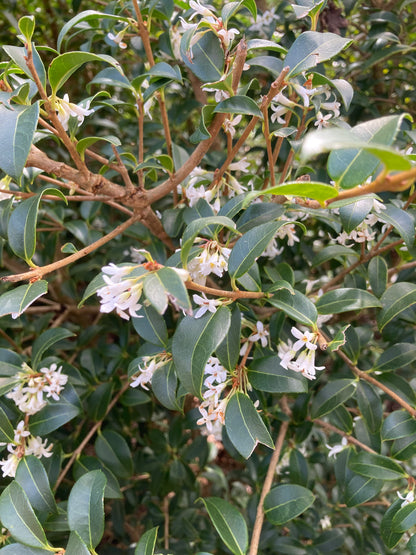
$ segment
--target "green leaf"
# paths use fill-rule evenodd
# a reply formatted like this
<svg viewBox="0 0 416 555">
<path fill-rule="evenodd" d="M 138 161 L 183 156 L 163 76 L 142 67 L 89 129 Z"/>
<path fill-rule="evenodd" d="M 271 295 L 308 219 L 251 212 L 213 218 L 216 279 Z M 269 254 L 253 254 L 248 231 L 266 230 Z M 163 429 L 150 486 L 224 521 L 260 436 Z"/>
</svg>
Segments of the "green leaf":
<svg viewBox="0 0 416 555">
<path fill-rule="evenodd" d="M 297 517 L 308 509 L 315 502 L 315 497 L 310 490 L 302 486 L 295 484 L 284 484 L 273 488 L 266 496 L 264 503 L 264 513 L 267 519 L 275 525 L 282 525 Z"/>
<path fill-rule="evenodd" d="M 13 481 L 5 488 L 0 497 L 0 519 L 3 526 L 8 529 L 11 535 L 15 540 L 28 546 L 36 548 L 49 549 L 50 547 L 42 527 L 34 512 L 24 491 L 17 481 Z"/>
<path fill-rule="evenodd" d="M 397 463 L 388 457 L 382 455 L 365 452 L 361 452 L 354 455 L 350 458 L 349 466 L 352 471 L 363 476 L 372 477 L 377 476 L 377 479 L 387 481 L 405 477 L 408 475 L 403 468 Z"/>
<path fill-rule="evenodd" d="M 10 313 L 14 319 L 18 317 L 34 302 L 48 291 L 48 283 L 44 280 L 40 280 L 29 284 L 20 286 L 7 292 L 0 296 L 0 317 Z"/>
<path fill-rule="evenodd" d="M 416 358 L 416 346 L 412 343 L 398 343 L 383 351 L 372 370 L 374 371 L 385 372 L 402 368 L 412 363 Z"/>
<path fill-rule="evenodd" d="M 412 435 L 402 438 L 395 440 L 391 447 L 390 456 L 398 460 L 407 461 L 413 457 L 416 453 L 416 433 Z"/>
<path fill-rule="evenodd" d="M 332 245 L 323 248 L 312 258 L 312 266 L 319 266 L 325 262 L 334 259 L 341 260 L 345 257 L 354 257 L 359 258 L 359 253 L 348 247 L 341 245 Z"/>
<path fill-rule="evenodd" d="M 218 38 L 212 31 L 195 33 L 193 30 L 189 30 L 184 33 L 181 41 L 180 50 L 182 59 L 185 64 L 203 83 L 210 82 L 214 82 L 220 80 L 223 74 L 224 64 L 224 53 Z M 195 40 L 195 36 L 203 35 L 194 42 L 190 48 L 191 39 Z"/>
<path fill-rule="evenodd" d="M 277 292 L 272 298 L 268 298 L 267 302 L 273 306 L 280 309 L 291 318 L 300 323 L 310 326 L 314 326 L 317 320 L 318 314 L 316 307 L 308 298 L 297 290 L 296 289 L 293 295 L 290 291 L 284 289 Z"/>
<path fill-rule="evenodd" d="M 224 227 L 232 231 L 236 231 L 236 225 L 230 218 L 223 216 L 213 216 L 211 217 L 199 218 L 191 222 L 186 228 L 183 234 L 182 240 L 181 259 L 183 266 L 186 267 L 192 245 L 197 236 L 202 233 L 206 234 L 210 228 L 207 226 L 216 225 Z"/>
<path fill-rule="evenodd" d="M 416 523 L 416 502 L 412 502 L 414 503 L 409 503 L 399 509 L 395 514 L 392 519 L 392 531 L 398 533 L 402 533 L 408 530 L 413 527 Z"/>
<path fill-rule="evenodd" d="M 25 47 L 21 47 L 6 45 L 2 46 L 5 51 L 21 70 L 33 81 L 33 76 L 27 64 L 27 51 Z M 32 43 L 32 56 L 35 69 L 40 80 L 44 88 L 46 85 L 46 74 L 44 66 L 40 57 L 34 45 Z"/>
<path fill-rule="evenodd" d="M 32 345 L 32 349 L 31 366 L 33 370 L 36 370 L 41 360 L 43 355 L 47 350 L 58 342 L 64 339 L 69 337 L 73 337 L 75 334 L 64 328 L 52 328 L 47 330 L 38 336 L 35 340 Z"/>
<path fill-rule="evenodd" d="M 114 14 L 106 13 L 102 11 L 86 10 L 76 15 L 68 21 L 65 24 L 60 31 L 57 41 L 57 48 L 60 52 L 63 39 L 73 27 L 83 28 L 83 26 L 78 24 L 87 21 L 96 21 L 102 19 L 106 19 L 113 20 L 116 22 L 122 21 L 129 24 L 129 19 L 118 14 Z"/>
<path fill-rule="evenodd" d="M 30 422 L 30 430 L 33 435 L 45 435 L 59 428 L 80 414 L 80 407 L 64 401 L 61 394 L 61 397 L 59 401 L 49 404 L 40 411 L 31 417 Z M 64 388 L 68 389 L 68 383 Z"/>
<path fill-rule="evenodd" d="M 369 431 L 374 434 L 379 431 L 382 423 L 383 416 L 383 412 L 381 400 L 378 394 L 371 385 L 364 381 L 360 381 L 357 388 L 357 393 L 356 397 L 360 411 L 365 421 Z"/>
<path fill-rule="evenodd" d="M 348 507 L 353 507 L 365 503 L 377 495 L 383 487 L 384 483 L 383 479 L 378 479 L 371 477 L 366 477 L 358 475 L 354 475 L 348 482 L 345 491 L 345 502 Z"/>
<path fill-rule="evenodd" d="M 268 56 L 257 56 L 248 60 L 248 64 L 252 67 L 253 66 L 257 66 L 261 67 L 263 71 L 267 70 L 271 73 L 273 77 L 277 78 L 281 73 L 283 68 L 283 64 L 281 60 L 274 56 Z"/>
<path fill-rule="evenodd" d="M 134 555 L 153 555 L 154 553 L 158 531 L 158 527 L 154 527 L 143 534 L 140 539 L 138 543 L 134 552 Z"/>
<path fill-rule="evenodd" d="M 49 550 L 33 548 L 19 543 L 12 543 L 0 549 L 0 555 L 50 555 L 51 551 Z M 66 552 L 66 555 L 72 555 L 68 553 L 70 552 Z M 82 555 L 80 552 L 75 555 Z"/>
<path fill-rule="evenodd" d="M 338 195 L 338 191 L 332 186 L 321 182 L 309 181 L 311 182 L 292 181 L 294 182 L 289 181 L 284 184 L 269 188 L 258 192 L 261 195 L 281 195 L 294 196 L 302 198 L 308 198 L 316 200 L 322 203 L 329 199 L 334 198 Z"/>
<path fill-rule="evenodd" d="M 30 43 L 32 38 L 33 33 L 35 28 L 35 19 L 33 15 L 29 16 L 25 16 L 20 18 L 18 24 L 20 32 L 21 32 L 25 39 L 27 43 Z"/>
<path fill-rule="evenodd" d="M 240 454 L 246 459 L 250 457 L 259 442 L 273 450 L 274 446 L 273 441 L 267 429 L 250 398 L 245 394 L 237 391 L 228 401 L 225 413 L 225 426 L 229 439 Z"/>
<path fill-rule="evenodd" d="M 372 258 L 368 266 L 368 277 L 369 281 L 372 291 L 379 299 L 385 291 L 387 286 L 388 274 L 388 267 L 386 262 L 383 257 L 379 256 Z"/>
<path fill-rule="evenodd" d="M 256 260 L 264 251 L 277 232 L 279 228 L 293 222 L 281 221 L 274 221 L 265 223 L 251 229 L 238 239 L 231 252 L 228 263 L 228 271 L 232 279 L 237 279 L 243 275 L 249 270 Z"/>
<path fill-rule="evenodd" d="M 390 440 L 394 440 L 410 436 L 416 433 L 416 421 L 407 411 L 397 410 L 388 415 L 383 422 L 381 433 L 382 439 L 386 441 Z"/>
<path fill-rule="evenodd" d="M 74 51 L 57 56 L 50 64 L 48 72 L 49 82 L 52 90 L 52 94 L 56 94 L 59 89 L 64 85 L 71 75 L 79 69 L 84 63 L 98 61 L 108 63 L 114 67 L 122 73 L 123 73 L 120 65 L 118 61 L 109 55 L 99 55 L 88 52 Z"/>
<path fill-rule="evenodd" d="M 67 202 L 65 197 L 59 189 L 51 188 L 46 188 L 37 194 L 27 199 L 20 202 L 10 216 L 8 227 L 8 239 L 10 247 L 17 256 L 23 259 L 31 266 L 31 260 L 35 252 L 36 244 L 36 228 L 39 205 L 43 195 L 47 194 L 57 196 Z"/>
<path fill-rule="evenodd" d="M 333 89 L 337 90 L 341 98 L 346 110 L 348 110 L 354 95 L 354 90 L 350 82 L 343 79 L 329 79 L 327 76 L 314 72 L 313 77 L 313 87 L 321 85 L 329 85 Z"/>
<path fill-rule="evenodd" d="M 231 320 L 231 315 L 230 311 L 227 307 L 223 306 L 218 308 L 215 313 L 208 313 L 197 319 L 187 316 L 182 320 L 177 328 L 173 338 L 172 351 L 174 363 L 179 377 L 187 392 L 200 397 L 204 373 L 205 366 L 210 356 L 225 337 L 229 329 Z"/>
<path fill-rule="evenodd" d="M 98 457 L 115 475 L 117 477 L 129 479 L 133 473 L 133 462 L 131 452 L 125 439 L 118 433 L 112 430 L 106 430 L 99 433 L 95 443 L 95 450 Z"/>
<path fill-rule="evenodd" d="M 14 429 L 10 421 L 2 407 L 0 405 L 0 442 L 7 443 L 14 443 Z"/>
<path fill-rule="evenodd" d="M 75 484 L 72 488 L 68 500 L 68 522 L 70 530 L 78 533 L 80 537 L 91 551 L 96 548 L 102 537 L 104 530 L 104 491 L 106 483 L 106 479 L 104 473 L 100 470 L 94 470 L 83 475 Z"/>
<path fill-rule="evenodd" d="M 287 49 L 273 41 L 269 40 L 254 38 L 256 39 L 251 39 L 247 41 L 247 51 L 258 49 L 265 49 L 270 51 L 274 51 L 286 54 L 287 53 Z M 248 63 L 251 61 L 250 59 Z"/>
<path fill-rule="evenodd" d="M 99 384 L 88 398 L 88 406 L 87 410 L 89 418 L 94 421 L 98 422 L 104 418 L 106 414 L 112 396 L 114 383 L 110 382 L 103 382 Z"/>
<path fill-rule="evenodd" d="M 333 57 L 344 48 L 350 44 L 353 40 L 344 38 L 334 33 L 320 33 L 312 31 L 306 31 L 299 36 L 292 45 L 287 54 L 284 61 L 284 65 L 290 67 L 290 71 L 286 78 L 288 79 L 314 67 L 320 63 Z"/>
<path fill-rule="evenodd" d="M 164 267 L 155 273 L 168 294 L 170 294 L 175 300 L 180 309 L 187 311 L 191 309 L 191 305 L 187 291 L 183 280 L 176 270 L 174 268 Z"/>
<path fill-rule="evenodd" d="M 374 202 L 371 197 L 367 197 L 356 201 L 340 208 L 339 211 L 341 218 L 341 222 L 344 229 L 348 234 L 352 232 L 364 219 L 371 210 L 373 206 Z"/>
<path fill-rule="evenodd" d="M 415 304 L 416 304 L 416 284 L 405 282 L 399 282 L 391 285 L 382 296 L 380 300 L 383 308 L 382 309 L 377 316 L 377 323 L 380 331 L 392 320 L 402 312 Z"/>
<path fill-rule="evenodd" d="M 415 240 L 415 220 L 409 213 L 391 204 L 387 204 L 385 210 L 382 210 L 378 215 L 378 219 L 391 225 L 392 225 L 402 238 L 409 251 L 413 248 Z"/>
<path fill-rule="evenodd" d="M 327 414 L 346 401 L 354 394 L 357 386 L 357 381 L 350 379 L 338 379 L 328 383 L 321 389 L 313 400 L 311 410 L 311 419 L 320 418 Z"/>
<path fill-rule="evenodd" d="M 226 99 L 218 103 L 213 112 L 220 113 L 227 113 L 249 115 L 256 116 L 263 119 L 262 113 L 255 101 L 250 98 L 246 96 L 241 96 L 237 95 Z"/>
<path fill-rule="evenodd" d="M 38 511 L 48 513 L 56 513 L 58 509 L 54 497 L 50 488 L 49 480 L 43 465 L 39 459 L 33 455 L 28 456 L 24 456 L 20 461 L 17 467 L 15 479 L 22 488 L 27 496 L 32 507 Z"/>
<path fill-rule="evenodd" d="M 183 82 L 179 66 L 172 67 L 168 63 L 164 62 L 160 62 L 152 66 L 148 72 L 145 73 L 150 77 L 163 78 L 169 79 L 181 83 Z"/>
<path fill-rule="evenodd" d="M 95 137 L 89 137 L 83 138 L 78 141 L 76 145 L 76 149 L 81 156 L 84 160 L 85 150 L 98 141 L 104 141 L 109 143 L 115 146 L 120 146 L 122 141 L 117 137 L 109 135 L 105 137 L 93 136 Z"/>
<path fill-rule="evenodd" d="M 346 344 L 347 340 L 345 331 L 350 327 L 350 324 L 348 324 L 344 326 L 339 330 L 338 330 L 334 338 L 327 344 L 327 348 L 328 352 L 335 352 L 337 351 Z"/>
<path fill-rule="evenodd" d="M 166 324 L 162 316 L 151 306 L 147 306 L 143 305 L 141 309 L 137 313 L 139 317 L 137 318 L 132 318 L 132 322 L 135 329 L 139 336 L 151 343 L 162 347 L 166 347 L 168 338 L 168 333 Z"/>
<path fill-rule="evenodd" d="M 100 470 L 105 474 L 107 480 L 104 492 L 104 497 L 107 499 L 123 499 L 123 495 L 120 489 L 120 486 L 117 479 L 112 472 L 101 463 L 96 457 L 90 456 L 80 456 L 74 464 L 74 469 L 73 474 L 75 479 L 77 480 L 89 471 Z"/>
<path fill-rule="evenodd" d="M 256 389 L 262 391 L 278 393 L 305 393 L 308 391 L 307 380 L 300 374 L 284 368 L 280 364 L 280 358 L 276 356 L 267 356 L 269 357 L 256 358 L 250 365 L 248 369 L 248 378 L 252 386 Z"/>
<path fill-rule="evenodd" d="M 403 501 L 399 499 L 393 502 L 384 514 L 380 524 L 380 534 L 386 546 L 390 549 L 394 548 L 400 540 L 403 534 L 392 531 L 392 522 L 394 517 L 399 510 Z"/>
<path fill-rule="evenodd" d="M 152 377 L 152 391 L 161 404 L 170 410 L 177 411 L 177 410 L 182 411 L 183 408 L 177 396 L 178 380 L 173 362 L 171 362 L 161 367 L 156 369 Z"/>
<path fill-rule="evenodd" d="M 6 106 L 0 103 L 0 117 L 2 123 L 0 127 L 0 168 L 7 174 L 16 180 L 19 180 L 24 168 L 32 145 L 33 139 L 37 126 L 39 114 L 39 103 L 37 102 L 29 106 L 11 105 Z"/>
<path fill-rule="evenodd" d="M 241 323 L 241 314 L 239 309 L 235 308 L 232 312 L 231 317 L 231 321 L 228 333 L 224 339 L 216 349 L 216 355 L 220 361 L 220 362 L 227 370 L 232 371 L 234 370 L 238 361 L 240 349 Z"/>
<path fill-rule="evenodd" d="M 65 550 L 65 555 L 91 555 L 91 553 L 84 541 L 81 538 L 77 532 L 72 531 L 69 536 L 68 544 Z"/>
<path fill-rule="evenodd" d="M 168 303 L 167 295 L 165 289 L 158 276 L 158 272 L 152 272 L 145 276 L 143 283 L 143 292 L 147 299 L 151 304 L 156 311 L 161 315 L 165 313 Z"/>
<path fill-rule="evenodd" d="M 246 523 L 242 515 L 235 507 L 225 500 L 217 497 L 210 497 L 208 498 L 201 498 L 215 527 L 222 540 L 231 552 L 235 555 L 245 555 L 248 545 L 248 532 Z"/>
<path fill-rule="evenodd" d="M 0 395 L 4 395 L 10 391 L 17 385 L 20 383 L 20 380 L 12 377 L 13 378 L 0 378 Z"/>
<path fill-rule="evenodd" d="M 352 288 L 339 288 L 329 291 L 321 296 L 316 303 L 316 308 L 320 314 L 338 314 L 343 312 L 347 312 L 355 310 L 361 310 L 372 307 L 381 307 L 382 305 L 380 301 L 372 294 L 365 290 Z"/>
</svg>

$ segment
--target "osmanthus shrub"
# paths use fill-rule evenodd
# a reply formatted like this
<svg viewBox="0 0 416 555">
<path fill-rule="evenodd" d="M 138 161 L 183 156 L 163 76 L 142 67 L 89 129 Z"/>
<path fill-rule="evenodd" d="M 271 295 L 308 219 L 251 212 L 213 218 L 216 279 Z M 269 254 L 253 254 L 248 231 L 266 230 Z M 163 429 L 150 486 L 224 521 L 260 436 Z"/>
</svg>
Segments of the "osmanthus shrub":
<svg viewBox="0 0 416 555">
<path fill-rule="evenodd" d="M 415 176 L 412 122 L 414 53 L 410 45 L 413 2 L 279 1 L 271 6 L 252 0 L 207 4 L 194 0 L 73 1 L 12 4 L 6 11 L 0 67 L 0 219 L 1 253 L 0 336 L 1 554 L 232 554 L 416 553 L 415 459 L 416 455 L 415 330 Z"/>
</svg>

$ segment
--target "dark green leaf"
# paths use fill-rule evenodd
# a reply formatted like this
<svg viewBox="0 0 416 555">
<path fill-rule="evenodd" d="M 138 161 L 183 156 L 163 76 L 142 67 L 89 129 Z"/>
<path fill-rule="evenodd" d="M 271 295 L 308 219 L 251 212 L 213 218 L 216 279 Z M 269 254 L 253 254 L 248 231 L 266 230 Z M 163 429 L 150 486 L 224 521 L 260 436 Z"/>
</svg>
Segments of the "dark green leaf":
<svg viewBox="0 0 416 555">
<path fill-rule="evenodd" d="M 316 303 L 316 308 L 320 314 L 337 314 L 354 310 L 361 310 L 372 307 L 382 307 L 381 302 L 373 295 L 367 291 L 361 289 L 347 288 L 338 288 L 323 294 Z"/>
<path fill-rule="evenodd" d="M 415 222 L 413 217 L 407 212 L 392 204 L 387 204 L 385 210 L 381 210 L 378 215 L 378 219 L 391 225 L 392 225 L 402 238 L 409 250 L 413 248 L 415 240 Z"/>
<path fill-rule="evenodd" d="M 65 555 L 90 555 L 91 553 L 84 541 L 81 538 L 77 532 L 72 531 L 69 536 L 69 540 L 67 546 L 65 550 Z"/>
<path fill-rule="evenodd" d="M 161 404 L 170 410 L 181 411 L 183 402 L 182 404 L 177 396 L 178 382 L 173 361 L 161 367 L 156 369 L 152 377 L 152 391 Z"/>
<path fill-rule="evenodd" d="M 341 218 L 341 222 L 346 233 L 351 233 L 358 225 L 362 223 L 364 219 L 371 210 L 373 206 L 374 202 L 372 198 L 367 197 L 346 205 L 340 208 L 339 211 Z"/>
<path fill-rule="evenodd" d="M 318 315 L 317 309 L 314 304 L 304 295 L 296 290 L 293 295 L 289 290 L 284 289 L 279 291 L 271 298 L 267 299 L 267 302 L 273 306 L 281 309 L 291 318 L 300 323 L 310 326 L 315 326 Z"/>
<path fill-rule="evenodd" d="M 398 498 L 387 510 L 383 516 L 380 526 L 380 530 L 381 536 L 386 546 L 390 549 L 394 548 L 400 540 L 403 534 L 392 531 L 392 522 L 394 517 L 400 508 L 403 501 Z"/>
<path fill-rule="evenodd" d="M 138 543 L 134 552 L 134 555 L 153 555 L 156 543 L 158 527 L 154 527 L 143 534 L 140 539 Z"/>
<path fill-rule="evenodd" d="M 370 262 L 368 266 L 368 275 L 369 281 L 372 291 L 379 299 L 387 288 L 388 270 L 387 264 L 383 258 L 379 256 L 373 258 Z"/>
<path fill-rule="evenodd" d="M 349 508 L 365 503 L 377 495 L 383 487 L 384 483 L 383 479 L 378 479 L 371 477 L 366 477 L 358 475 L 354 475 L 348 482 L 345 491 L 345 502 Z"/>
<path fill-rule="evenodd" d="M 36 371 L 44 353 L 53 345 L 62 340 L 69 337 L 73 337 L 75 334 L 64 328 L 52 328 L 47 330 L 38 336 L 32 345 L 32 352 L 31 365 L 33 370 Z"/>
<path fill-rule="evenodd" d="M 381 400 L 378 394 L 371 385 L 363 381 L 360 381 L 357 388 L 357 396 L 356 396 L 359 408 L 368 428 L 371 433 L 377 433 L 380 429 L 382 423 L 383 411 Z"/>
<path fill-rule="evenodd" d="M 248 369 L 248 377 L 251 384 L 254 388 L 262 391 L 280 393 L 305 393 L 308 391 L 307 380 L 300 374 L 284 368 L 280 364 L 280 359 L 276 356 L 269 356 L 262 358 L 256 358 L 250 365 Z"/>
<path fill-rule="evenodd" d="M 57 508 L 54 497 L 50 488 L 49 480 L 43 465 L 39 459 L 33 455 L 22 457 L 19 463 L 16 472 L 16 480 L 22 488 L 26 494 L 32 507 L 36 510 L 41 512 L 52 513 L 57 512 Z"/>
<path fill-rule="evenodd" d="M 35 282 L 20 286 L 7 292 L 0 296 L 0 317 L 10 313 L 13 318 L 17 318 L 34 302 L 48 291 L 48 283 L 44 280 L 40 280 Z"/>
<path fill-rule="evenodd" d="M 215 527 L 222 540 L 234 555 L 245 555 L 248 545 L 248 532 L 246 523 L 240 512 L 232 505 L 223 499 L 215 497 L 209 497 L 202 500 Z"/>
<path fill-rule="evenodd" d="M 350 379 L 337 379 L 327 384 L 321 389 L 313 400 L 311 410 L 311 415 L 312 419 L 319 418 L 327 414 L 346 401 L 354 394 L 357 386 L 357 381 Z"/>
<path fill-rule="evenodd" d="M 394 370 L 405 367 L 412 363 L 416 358 L 416 345 L 409 343 L 398 343 L 383 351 L 373 368 L 374 371 L 383 372 Z"/>
<path fill-rule="evenodd" d="M 218 103 L 213 112 L 220 113 L 224 113 L 239 114 L 256 116 L 262 118 L 263 116 L 261 111 L 255 101 L 248 97 L 236 95 L 226 99 Z"/>
<path fill-rule="evenodd" d="M 310 490 L 302 486 L 295 484 L 283 484 L 272 489 L 266 496 L 264 503 L 264 512 L 267 519 L 275 525 L 282 525 L 297 517 L 305 511 L 314 503 L 315 497 Z"/>
<path fill-rule="evenodd" d="M 416 433 L 416 420 L 406 411 L 401 410 L 399 411 L 396 410 L 388 415 L 384 421 L 382 426 L 381 433 L 383 440 L 393 440 L 410 436 Z"/>
<path fill-rule="evenodd" d="M 139 317 L 137 318 L 132 318 L 133 325 L 139 336 L 153 344 L 163 347 L 165 347 L 167 343 L 168 337 L 167 327 L 163 318 L 152 306 L 147 306 L 143 305 L 141 309 L 137 313 Z"/>
<path fill-rule="evenodd" d="M 191 40 L 194 36 L 194 31 L 184 33 L 180 46 L 182 59 L 185 64 L 203 83 L 210 82 L 214 82 L 220 80 L 223 74 L 224 62 L 224 53 L 219 40 L 217 36 L 211 31 L 199 33 L 196 35 L 203 35 L 190 47 Z"/>
<path fill-rule="evenodd" d="M 377 476 L 377 479 L 386 481 L 406 477 L 406 472 L 399 464 L 387 457 L 382 455 L 365 452 L 361 452 L 354 455 L 350 458 L 349 465 L 352 471 L 363 476 L 372 477 Z"/>
<path fill-rule="evenodd" d="M 416 523 L 416 502 L 412 502 L 414 503 L 409 503 L 400 508 L 395 514 L 392 519 L 392 531 L 398 533 L 402 533 L 408 530 L 413 527 Z"/>
<path fill-rule="evenodd" d="M 395 317 L 408 308 L 416 303 L 416 284 L 404 282 L 399 282 L 391 285 L 382 296 L 380 300 L 383 308 L 379 313 L 377 317 L 377 323 L 380 330 L 381 330 Z"/>
<path fill-rule="evenodd" d="M 225 338 L 216 349 L 216 355 L 224 367 L 229 371 L 233 371 L 238 361 L 240 348 L 241 324 L 241 314 L 239 309 L 235 308 L 231 314 L 231 320 L 229 330 Z"/>
<path fill-rule="evenodd" d="M 95 444 L 95 450 L 98 457 L 115 475 L 116 477 L 125 478 L 129 478 L 133 473 L 133 462 L 131 452 L 125 439 L 118 433 L 112 430 L 106 430 L 98 434 Z"/>
</svg>

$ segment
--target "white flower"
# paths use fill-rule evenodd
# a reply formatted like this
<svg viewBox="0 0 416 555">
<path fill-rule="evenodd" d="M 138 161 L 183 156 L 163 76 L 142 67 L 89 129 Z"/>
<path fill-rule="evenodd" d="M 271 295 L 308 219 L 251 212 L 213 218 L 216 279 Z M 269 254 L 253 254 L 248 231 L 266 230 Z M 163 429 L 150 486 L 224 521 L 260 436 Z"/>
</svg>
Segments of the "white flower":
<svg viewBox="0 0 416 555">
<path fill-rule="evenodd" d="M 18 423 L 18 424 L 15 430 L 14 431 L 14 441 L 17 445 L 21 442 L 22 438 L 30 436 L 30 432 L 27 430 L 25 430 L 25 425 L 24 420 L 23 420 Z"/>
<path fill-rule="evenodd" d="M 292 83 L 293 88 L 294 88 L 297 93 L 302 99 L 303 103 L 305 107 L 309 107 L 310 103 L 310 97 L 317 93 L 319 91 L 315 88 L 313 89 L 309 89 L 302 86 L 296 83 Z"/>
<path fill-rule="evenodd" d="M 237 162 L 234 162 L 229 165 L 228 168 L 229 171 L 237 171 L 237 170 L 241 171 L 245 173 L 248 172 L 248 168 L 250 164 L 244 156 L 242 159 Z"/>
<path fill-rule="evenodd" d="M 53 363 L 49 368 L 45 367 L 40 369 L 40 372 L 44 373 L 44 378 L 46 382 L 46 385 L 44 385 L 43 390 L 47 395 L 47 397 L 52 397 L 55 401 L 59 401 L 59 396 L 68 379 L 68 375 L 62 374 L 61 375 L 62 367 L 61 365 L 58 369 L 57 364 Z"/>
<path fill-rule="evenodd" d="M 264 325 L 261 321 L 257 321 L 256 323 L 257 333 L 251 335 L 248 339 L 249 341 L 254 342 L 260 340 L 261 342 L 262 347 L 266 347 L 268 343 L 267 336 L 269 335 L 268 331 L 264 329 Z"/>
<path fill-rule="evenodd" d="M 230 44 L 234 39 L 236 35 L 241 33 L 236 29 L 234 28 L 228 30 L 224 29 L 219 30 L 217 33 L 220 37 L 222 37 L 225 47 L 228 48 Z"/>
<path fill-rule="evenodd" d="M 112 41 L 116 43 L 122 49 L 128 48 L 127 47 L 127 43 L 123 42 L 123 38 L 126 30 L 125 28 L 115 35 L 111 32 L 107 34 L 107 38 Z"/>
<path fill-rule="evenodd" d="M 142 359 L 144 363 L 144 366 L 138 365 L 138 369 L 140 373 L 136 376 L 130 384 L 130 386 L 134 388 L 140 386 L 144 389 L 148 391 L 149 389 L 145 384 L 151 384 L 152 379 L 155 371 L 166 364 L 172 359 L 171 354 L 163 352 L 155 355 L 147 356 L 143 356 Z"/>
<path fill-rule="evenodd" d="M 58 118 L 63 126 L 64 130 L 68 130 L 68 123 L 71 116 L 77 118 L 79 127 L 83 123 L 84 117 L 93 114 L 95 110 L 89 110 L 89 106 L 90 102 L 88 100 L 86 107 L 84 108 L 76 104 L 69 102 L 69 97 L 66 93 L 62 99 L 55 97 L 53 102 Z"/>
<path fill-rule="evenodd" d="M 328 111 L 332 111 L 333 112 L 333 116 L 334 118 L 339 117 L 340 113 L 340 103 L 336 101 L 332 101 L 334 102 L 322 102 L 320 105 L 321 108 Z"/>
<path fill-rule="evenodd" d="M 287 237 L 287 242 L 288 246 L 294 246 L 295 242 L 299 242 L 300 241 L 296 234 L 296 229 L 295 224 L 291 223 L 287 223 L 289 224 L 283 225 L 278 229 L 277 236 L 281 239 L 285 239 L 283 238 Z M 281 218 L 285 220 L 287 219 L 285 218 Z"/>
<path fill-rule="evenodd" d="M 314 124 L 317 128 L 318 129 L 320 129 L 328 127 L 329 125 L 328 121 L 332 118 L 332 114 L 326 114 L 325 116 L 319 111 L 316 115 L 316 120 Z"/>
<path fill-rule="evenodd" d="M 303 332 L 299 330 L 293 326 L 291 329 L 291 333 L 298 339 L 293 346 L 293 350 L 297 351 L 305 347 L 311 350 L 317 350 L 317 345 L 311 341 L 316 340 L 316 334 L 308 331 L 307 330 Z"/>
<path fill-rule="evenodd" d="M 110 265 L 102 267 L 103 278 L 107 285 L 98 289 L 96 293 L 100 298 L 101 305 L 100 312 L 108 313 L 115 309 L 119 316 L 127 320 L 131 317 L 138 317 L 137 312 L 142 306 L 139 302 L 143 287 L 143 283 L 139 278 L 123 279 L 123 277 L 129 274 L 136 266 L 126 266 L 118 267 L 111 262 Z"/>
<path fill-rule="evenodd" d="M 213 190 L 205 190 L 204 186 L 195 187 L 191 184 L 186 188 L 185 193 L 186 198 L 189 200 L 189 205 L 192 207 L 197 203 L 200 198 L 204 199 L 208 202 L 212 201 L 213 195 Z"/>
<path fill-rule="evenodd" d="M 3 476 L 4 477 L 15 477 L 17 467 L 20 459 L 14 454 L 12 453 L 8 455 L 7 459 L 4 459 L 0 461 L 0 465 L 2 470 Z"/>
<path fill-rule="evenodd" d="M 226 133 L 227 133 L 233 138 L 235 134 L 235 126 L 239 124 L 242 118 L 242 114 L 236 116 L 232 119 L 225 119 L 223 126 Z"/>
<path fill-rule="evenodd" d="M 335 456 L 333 457 L 335 458 L 337 454 L 343 450 L 348 445 L 348 441 L 345 435 L 342 439 L 341 444 L 334 445 L 332 448 L 329 444 L 325 444 L 328 449 L 330 450 L 328 454 L 328 458 L 329 457 Z"/>
<path fill-rule="evenodd" d="M 200 307 L 194 315 L 194 318 L 199 318 L 204 315 L 208 311 L 215 314 L 218 306 L 222 304 L 222 301 L 215 299 L 207 299 L 206 295 L 202 292 L 202 296 L 195 294 L 193 295 L 193 299 L 196 304 Z"/>
<path fill-rule="evenodd" d="M 34 455 L 39 458 L 43 456 L 48 458 L 48 457 L 52 456 L 52 452 L 53 444 L 49 444 L 47 447 L 47 440 L 42 441 L 42 438 L 38 436 L 37 437 L 31 436 L 27 442 L 27 446 L 25 450 L 25 455 L 30 455 L 30 454 Z"/>
<path fill-rule="evenodd" d="M 213 20 L 217 19 L 212 10 L 216 10 L 213 6 L 209 5 L 204 5 L 198 0 L 190 0 L 189 3 L 189 7 L 195 11 L 195 13 L 189 18 L 192 19 L 197 13 L 205 18 L 212 18 L 212 21 Z"/>
<path fill-rule="evenodd" d="M 208 384 L 212 384 L 215 380 L 218 383 L 224 383 L 227 379 L 227 371 L 220 363 L 219 359 L 215 357 L 211 356 L 208 361 L 206 365 L 203 373 L 209 376 L 204 380 L 204 385 L 208 386 Z"/>
<path fill-rule="evenodd" d="M 320 519 L 319 523 L 322 529 L 322 530 L 326 530 L 332 527 L 332 525 L 330 519 L 328 515 L 326 515 L 321 519 Z"/>
<path fill-rule="evenodd" d="M 219 277 L 222 277 L 224 271 L 228 270 L 228 260 L 231 250 L 225 247 L 221 247 L 216 241 L 208 241 L 200 254 L 191 260 L 188 265 L 188 269 L 192 279 L 197 283 L 201 284 L 205 284 L 206 275 L 213 273 Z"/>
<path fill-rule="evenodd" d="M 398 497 L 403 500 L 404 500 L 402 504 L 401 503 L 401 507 L 403 507 L 406 505 L 415 501 L 414 495 L 414 491 L 412 490 L 408 492 L 405 497 L 403 496 L 398 492 L 397 493 Z"/>
</svg>

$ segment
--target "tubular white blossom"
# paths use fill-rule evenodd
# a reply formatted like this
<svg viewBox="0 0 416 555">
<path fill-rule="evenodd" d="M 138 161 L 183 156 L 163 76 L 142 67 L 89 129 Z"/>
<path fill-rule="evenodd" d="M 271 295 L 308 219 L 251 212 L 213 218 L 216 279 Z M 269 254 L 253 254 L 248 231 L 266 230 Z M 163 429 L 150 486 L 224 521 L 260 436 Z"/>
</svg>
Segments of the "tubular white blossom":
<svg viewBox="0 0 416 555">
<path fill-rule="evenodd" d="M 62 99 L 56 97 L 52 100 L 58 117 L 65 131 L 69 130 L 68 129 L 68 124 L 70 116 L 78 118 L 78 127 L 83 123 L 85 117 L 94 113 L 94 110 L 89 110 L 89 100 L 85 108 L 76 104 L 69 102 L 69 97 L 66 93 Z"/>
</svg>

